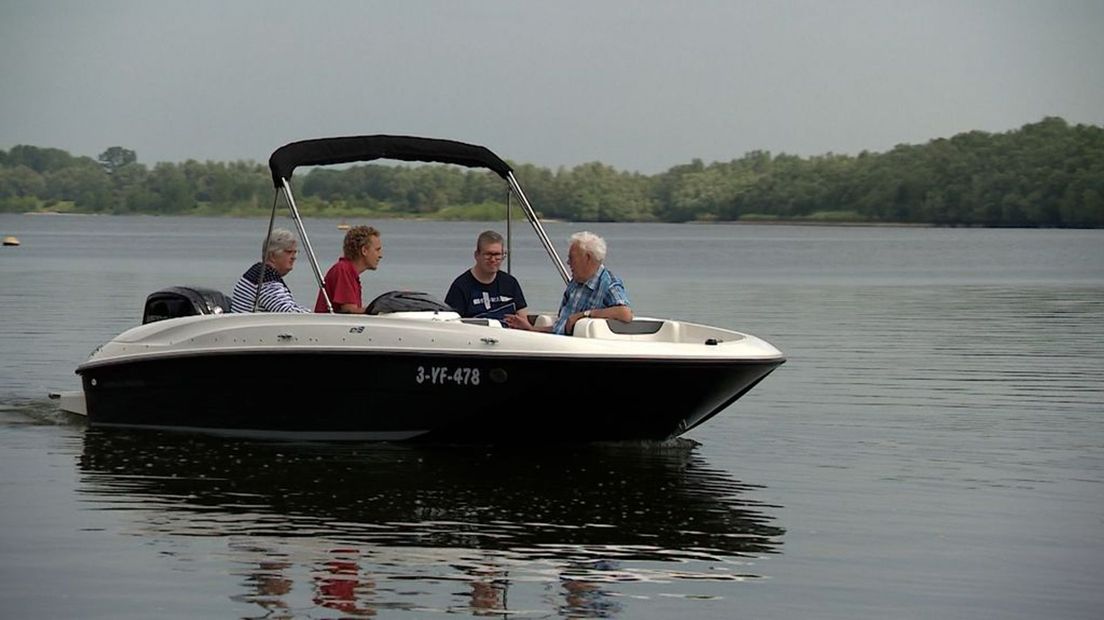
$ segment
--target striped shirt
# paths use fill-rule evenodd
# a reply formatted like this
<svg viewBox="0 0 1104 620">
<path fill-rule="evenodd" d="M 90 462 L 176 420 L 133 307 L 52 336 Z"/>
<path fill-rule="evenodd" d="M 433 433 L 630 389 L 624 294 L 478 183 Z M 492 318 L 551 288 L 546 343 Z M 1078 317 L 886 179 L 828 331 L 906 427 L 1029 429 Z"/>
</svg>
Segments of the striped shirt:
<svg viewBox="0 0 1104 620">
<path fill-rule="evenodd" d="M 257 309 L 260 312 L 282 312 L 305 313 L 310 311 L 298 305 L 295 301 L 290 290 L 275 269 L 268 265 L 264 265 L 264 279 L 261 285 Z M 231 304 L 231 312 L 240 313 L 247 313 L 252 312 L 257 289 L 256 285 L 262 264 L 258 262 L 248 269 L 242 276 L 234 287 Z"/>
<path fill-rule="evenodd" d="M 553 333 L 566 334 L 566 326 L 571 314 L 591 309 L 605 308 L 622 305 L 631 307 L 630 301 L 621 279 L 610 272 L 605 266 L 601 265 L 597 273 L 584 283 L 579 283 L 574 280 L 569 282 L 564 293 L 558 317 L 553 327 Z"/>
</svg>

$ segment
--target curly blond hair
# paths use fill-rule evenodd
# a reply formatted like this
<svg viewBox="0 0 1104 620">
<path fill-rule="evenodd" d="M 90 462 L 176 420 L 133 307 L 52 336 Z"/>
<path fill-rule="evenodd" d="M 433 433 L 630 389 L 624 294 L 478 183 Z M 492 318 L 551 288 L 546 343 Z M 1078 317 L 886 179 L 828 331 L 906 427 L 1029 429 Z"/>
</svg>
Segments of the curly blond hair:
<svg viewBox="0 0 1104 620">
<path fill-rule="evenodd" d="M 345 236 L 343 246 L 343 252 L 345 257 L 351 260 L 355 259 L 359 254 L 362 247 L 368 244 L 372 236 L 379 237 L 381 233 L 373 227 L 369 226 L 356 226 L 349 229 Z"/>
</svg>

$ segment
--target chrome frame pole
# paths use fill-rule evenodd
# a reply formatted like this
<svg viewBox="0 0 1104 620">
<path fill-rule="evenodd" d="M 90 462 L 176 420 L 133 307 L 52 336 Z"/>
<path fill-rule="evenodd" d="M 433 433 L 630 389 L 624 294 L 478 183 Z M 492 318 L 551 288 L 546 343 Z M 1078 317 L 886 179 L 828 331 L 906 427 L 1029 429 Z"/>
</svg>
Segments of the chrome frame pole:
<svg viewBox="0 0 1104 620">
<path fill-rule="evenodd" d="M 255 313 L 259 307 L 259 297 L 266 269 L 267 249 L 269 244 L 274 226 L 275 214 L 276 214 L 279 192 L 274 195 L 273 203 L 270 215 L 270 219 L 265 239 L 262 245 L 262 249 L 258 279 L 255 285 L 255 293 L 251 311 Z"/>
<path fill-rule="evenodd" d="M 306 232 L 292 194 L 289 182 L 286 178 L 282 178 L 281 181 L 284 194 L 290 211 L 306 251 L 320 290 L 324 299 L 329 313 L 334 314 L 332 303 L 324 286 L 324 279 L 322 274 L 314 252 Z"/>
<path fill-rule="evenodd" d="M 557 268 L 565 284 L 571 280 L 567 270 L 544 230 L 532 207 L 511 170 L 506 174 L 506 179 L 512 190 L 518 198 L 522 208 L 541 243 Z"/>
<path fill-rule="evenodd" d="M 507 273 L 511 273 L 511 256 L 512 252 L 511 245 L 511 224 L 512 220 L 511 205 L 511 192 L 508 186 L 506 193 L 506 269 Z"/>
</svg>

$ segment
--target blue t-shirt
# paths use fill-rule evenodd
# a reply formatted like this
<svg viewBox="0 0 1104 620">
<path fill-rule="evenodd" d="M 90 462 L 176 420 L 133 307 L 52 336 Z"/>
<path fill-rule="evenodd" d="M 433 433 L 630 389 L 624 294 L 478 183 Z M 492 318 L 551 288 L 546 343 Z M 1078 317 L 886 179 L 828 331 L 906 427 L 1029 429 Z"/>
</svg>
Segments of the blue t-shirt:
<svg viewBox="0 0 1104 620">
<path fill-rule="evenodd" d="M 464 318 L 487 318 L 500 319 L 527 307 L 523 292 L 517 280 L 507 272 L 498 271 L 494 280 L 489 284 L 485 284 L 476 279 L 469 269 L 454 280 L 445 297 L 445 302 Z"/>
</svg>

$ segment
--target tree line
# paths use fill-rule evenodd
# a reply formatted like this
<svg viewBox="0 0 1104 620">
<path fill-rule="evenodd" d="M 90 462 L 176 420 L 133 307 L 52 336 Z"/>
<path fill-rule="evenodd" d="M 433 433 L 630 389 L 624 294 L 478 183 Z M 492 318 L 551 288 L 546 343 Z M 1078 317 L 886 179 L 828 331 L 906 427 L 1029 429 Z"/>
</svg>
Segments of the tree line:
<svg viewBox="0 0 1104 620">
<path fill-rule="evenodd" d="M 620 171 L 599 161 L 556 170 L 527 164 L 510 164 L 534 206 L 543 217 L 579 221 L 822 221 L 908 223 L 950 226 L 1067 227 L 1104 227 L 1104 127 L 1070 124 L 1060 118 L 1050 117 L 1003 134 L 972 131 L 918 145 L 900 145 L 886 152 L 804 157 L 755 150 L 731 161 L 706 164 L 697 159 L 654 175 Z M 0 153 L 0 212 L 49 211 L 122 214 L 260 215 L 271 208 L 274 193 L 267 166 L 251 161 L 141 164 L 135 152 L 115 145 L 94 159 L 53 148 L 19 145 Z M 340 217 L 426 217 L 462 219 L 500 219 L 504 214 L 505 185 L 491 172 L 436 165 L 383 165 L 374 163 L 343 168 L 314 168 L 292 180 L 304 215 Z"/>
</svg>

